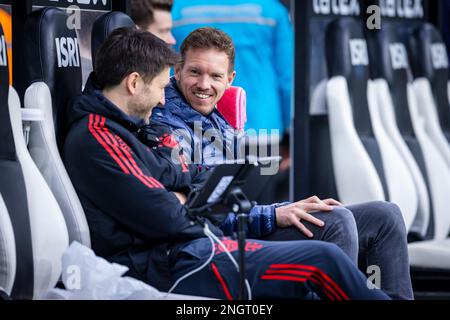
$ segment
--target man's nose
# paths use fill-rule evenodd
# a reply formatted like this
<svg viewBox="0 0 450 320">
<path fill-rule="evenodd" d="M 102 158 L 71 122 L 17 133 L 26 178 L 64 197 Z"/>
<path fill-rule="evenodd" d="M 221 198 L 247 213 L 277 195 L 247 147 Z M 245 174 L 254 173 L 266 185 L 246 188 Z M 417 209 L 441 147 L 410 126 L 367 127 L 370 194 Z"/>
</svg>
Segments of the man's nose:
<svg viewBox="0 0 450 320">
<path fill-rule="evenodd" d="M 210 80 L 208 76 L 202 76 L 198 79 L 197 86 L 198 88 L 202 90 L 208 90 L 210 87 Z"/>
<path fill-rule="evenodd" d="M 170 45 L 173 46 L 176 44 L 176 40 L 173 35 L 171 31 L 168 36 L 168 38 L 166 42 Z"/>
</svg>

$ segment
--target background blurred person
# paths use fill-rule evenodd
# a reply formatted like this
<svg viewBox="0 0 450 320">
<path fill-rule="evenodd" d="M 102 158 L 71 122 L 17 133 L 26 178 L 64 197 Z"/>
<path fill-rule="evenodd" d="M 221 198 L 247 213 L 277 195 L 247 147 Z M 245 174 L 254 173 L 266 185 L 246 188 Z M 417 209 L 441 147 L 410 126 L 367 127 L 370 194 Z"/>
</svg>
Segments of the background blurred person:
<svg viewBox="0 0 450 320">
<path fill-rule="evenodd" d="M 173 0 L 131 0 L 131 17 L 136 24 L 140 28 L 148 31 L 160 38 L 170 45 L 175 45 L 176 41 L 172 33 L 172 19 L 171 12 L 173 4 Z"/>
</svg>

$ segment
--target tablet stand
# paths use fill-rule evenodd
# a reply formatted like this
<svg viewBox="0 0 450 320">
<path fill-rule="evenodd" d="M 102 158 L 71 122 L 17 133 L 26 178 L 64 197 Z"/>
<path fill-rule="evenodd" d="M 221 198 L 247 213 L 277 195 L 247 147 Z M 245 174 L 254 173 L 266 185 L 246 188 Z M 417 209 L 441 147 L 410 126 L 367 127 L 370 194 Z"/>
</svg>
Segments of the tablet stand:
<svg viewBox="0 0 450 320">
<path fill-rule="evenodd" d="M 222 204 L 236 215 L 237 221 L 238 233 L 237 231 L 238 245 L 239 283 L 239 300 L 244 300 L 246 288 L 245 281 L 246 277 L 245 260 L 246 237 L 249 219 L 249 214 L 254 205 L 254 204 L 249 201 L 242 190 L 240 186 L 233 186 L 227 190 L 223 196 Z M 199 208 L 193 209 L 188 209 L 188 213 L 192 220 L 198 223 L 203 227 L 205 222 L 202 217 L 208 216 L 208 212 L 211 212 L 213 207 L 218 204 L 216 201 L 215 203 L 207 204 Z"/>
<path fill-rule="evenodd" d="M 237 217 L 238 229 L 237 235 L 238 237 L 239 268 L 240 272 L 239 273 L 240 278 L 239 285 L 239 300 L 244 300 L 245 294 L 245 281 L 246 277 L 245 258 L 246 236 L 248 226 L 249 218 L 249 213 L 254 205 L 250 202 L 247 198 L 240 187 L 236 186 L 236 187 L 231 188 L 225 198 L 225 203 L 232 211 Z"/>
</svg>

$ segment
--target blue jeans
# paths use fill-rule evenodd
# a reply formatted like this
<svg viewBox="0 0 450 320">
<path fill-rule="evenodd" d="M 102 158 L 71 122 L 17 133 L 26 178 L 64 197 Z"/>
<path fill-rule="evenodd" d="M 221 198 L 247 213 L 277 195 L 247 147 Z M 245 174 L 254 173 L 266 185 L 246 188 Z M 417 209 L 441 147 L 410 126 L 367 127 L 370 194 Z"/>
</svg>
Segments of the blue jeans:
<svg viewBox="0 0 450 320">
<path fill-rule="evenodd" d="M 413 295 L 411 283 L 407 245 L 407 233 L 401 212 L 397 205 L 386 202 L 371 202 L 345 207 L 339 207 L 328 213 L 322 212 L 314 213 L 315 217 L 325 222 L 325 227 L 319 227 L 305 221 L 301 221 L 314 235 L 313 240 L 319 240 L 333 243 L 340 247 L 360 269 L 365 274 L 369 266 L 376 266 L 380 267 L 381 287 L 392 299 L 413 299 Z M 303 240 L 310 239 L 294 227 L 283 229 L 279 228 L 272 234 L 261 239 L 263 240 L 280 241 Z"/>
</svg>

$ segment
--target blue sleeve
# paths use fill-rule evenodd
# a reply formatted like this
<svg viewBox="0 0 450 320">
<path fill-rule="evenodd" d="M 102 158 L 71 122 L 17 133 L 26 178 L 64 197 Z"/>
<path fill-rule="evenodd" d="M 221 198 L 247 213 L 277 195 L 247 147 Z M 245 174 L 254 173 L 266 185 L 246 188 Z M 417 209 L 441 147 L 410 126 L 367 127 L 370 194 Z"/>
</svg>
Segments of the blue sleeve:
<svg viewBox="0 0 450 320">
<path fill-rule="evenodd" d="M 290 128 L 292 97 L 294 54 L 294 42 L 293 29 L 288 12 L 285 7 L 280 4 L 280 9 L 278 12 L 277 23 L 275 29 L 275 36 L 274 40 L 275 56 L 274 60 L 276 73 L 277 74 L 279 95 L 281 100 L 280 103 L 282 110 L 283 128 Z"/>
<path fill-rule="evenodd" d="M 289 203 L 280 203 L 282 204 L 264 205 L 258 205 L 254 207 L 251 211 L 249 215 L 250 222 L 247 236 L 250 238 L 259 238 L 270 234 L 274 232 L 276 227 L 276 222 L 275 209 L 285 205 Z M 237 223 L 236 214 L 230 213 L 227 218 L 220 227 L 225 235 L 230 236 L 237 231 Z"/>
</svg>

